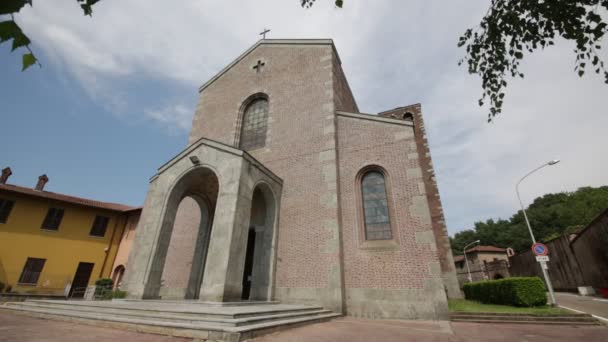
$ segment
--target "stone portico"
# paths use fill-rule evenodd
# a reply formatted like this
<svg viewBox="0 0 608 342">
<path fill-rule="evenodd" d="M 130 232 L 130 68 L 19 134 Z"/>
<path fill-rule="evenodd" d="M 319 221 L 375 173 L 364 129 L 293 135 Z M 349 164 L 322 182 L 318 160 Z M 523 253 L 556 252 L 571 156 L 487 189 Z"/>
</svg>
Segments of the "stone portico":
<svg viewBox="0 0 608 342">
<path fill-rule="evenodd" d="M 278 215 L 283 181 L 246 152 L 207 139 L 201 138 L 161 167 L 151 179 L 135 242 L 129 258 L 129 271 L 126 275 L 125 286 L 131 298 L 147 299 L 160 298 L 161 278 L 179 204 L 186 196 L 194 199 L 201 213 L 200 225 L 191 269 L 179 269 L 189 278 L 187 288 L 170 289 L 165 292 L 173 294 L 162 298 L 196 299 L 221 302 L 241 300 L 243 292 L 243 284 L 249 240 L 253 235 L 254 242 L 249 242 L 249 251 L 254 246 L 250 274 L 250 299 L 261 300 L 271 300 L 273 292 Z"/>
</svg>

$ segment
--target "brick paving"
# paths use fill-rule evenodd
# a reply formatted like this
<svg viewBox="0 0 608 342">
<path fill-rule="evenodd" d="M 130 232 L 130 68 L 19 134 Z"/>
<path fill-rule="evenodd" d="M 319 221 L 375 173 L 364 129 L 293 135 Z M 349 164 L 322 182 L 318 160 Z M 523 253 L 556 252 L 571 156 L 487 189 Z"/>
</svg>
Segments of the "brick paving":
<svg viewBox="0 0 608 342">
<path fill-rule="evenodd" d="M 121 341 L 136 342 L 179 342 L 192 341 L 192 339 L 171 337 L 159 335 L 140 333 L 132 331 L 104 328 L 79 324 L 35 318 L 0 311 L 0 342 L 8 341 L 23 342 L 35 341 L 38 342 L 55 342 L 64 341 L 77 342 L 110 341 L 117 342 Z"/>
<path fill-rule="evenodd" d="M 342 342 L 368 342 L 373 341 L 392 342 L 415 341 L 424 342 L 497 341 L 529 341 L 540 342 L 581 341 L 608 342 L 608 328 L 604 326 L 590 326 L 585 327 L 503 324 L 490 324 L 460 323 L 441 321 L 360 320 L 351 318 L 343 318 L 324 323 L 315 324 L 287 330 L 255 339 L 254 342 Z M 86 325 L 34 318 L 4 312 L 0 312 L 0 341 L 39 341 L 48 342 L 71 341 L 127 341 L 131 342 L 146 341 L 154 342 L 158 341 L 175 342 L 192 340 L 190 339 L 148 334 L 124 330 L 102 328 Z"/>
</svg>

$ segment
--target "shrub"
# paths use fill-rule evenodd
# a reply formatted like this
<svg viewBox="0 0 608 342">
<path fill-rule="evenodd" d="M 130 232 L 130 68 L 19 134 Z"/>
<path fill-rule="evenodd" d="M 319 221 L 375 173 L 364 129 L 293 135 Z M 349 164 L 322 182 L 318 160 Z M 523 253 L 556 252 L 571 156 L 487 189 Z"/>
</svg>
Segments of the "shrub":
<svg viewBox="0 0 608 342">
<path fill-rule="evenodd" d="M 95 283 L 96 286 L 95 291 L 95 296 L 96 298 L 101 297 L 105 299 L 109 299 L 112 297 L 106 298 L 108 292 L 111 294 L 113 286 L 113 280 L 109 278 L 99 278 Z"/>
<path fill-rule="evenodd" d="M 463 288 L 466 299 L 473 300 L 488 304 L 498 304 L 524 307 L 528 307 L 545 305 L 547 301 L 544 284 L 540 278 L 536 277 L 514 277 L 497 280 L 485 281 L 464 284 Z"/>
<path fill-rule="evenodd" d="M 112 291 L 104 291 L 100 299 L 109 300 L 113 298 L 125 298 L 127 293 L 126 291 L 116 290 Z"/>
<path fill-rule="evenodd" d="M 127 293 L 126 291 L 116 290 L 112 292 L 114 293 L 113 294 L 112 298 L 126 298 Z"/>
</svg>

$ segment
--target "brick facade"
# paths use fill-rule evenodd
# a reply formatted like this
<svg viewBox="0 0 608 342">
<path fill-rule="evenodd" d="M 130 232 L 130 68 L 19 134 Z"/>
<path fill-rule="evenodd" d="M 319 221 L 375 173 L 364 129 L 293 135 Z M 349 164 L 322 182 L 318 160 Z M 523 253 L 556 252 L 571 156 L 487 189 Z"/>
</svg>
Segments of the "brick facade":
<svg viewBox="0 0 608 342">
<path fill-rule="evenodd" d="M 261 94 L 268 99 L 268 127 L 265 147 L 247 152 L 283 180 L 278 227 L 278 235 L 274 284 L 274 298 L 284 302 L 320 304 L 328 308 L 356 316 L 379 318 L 430 318 L 447 317 L 446 295 L 454 268 L 427 144 L 419 106 L 415 107 L 414 122 L 381 114 L 387 118 L 360 113 L 342 69 L 340 59 L 331 40 L 261 40 L 200 88 L 200 95 L 189 140 L 190 145 L 203 137 L 237 148 L 243 111 L 248 99 Z M 361 207 L 357 179 L 361 169 L 372 164 L 386 170 L 393 240 L 368 242 L 361 235 Z M 179 210 L 174 230 L 180 232 L 179 221 L 187 226 L 186 214 Z M 168 257 L 165 270 L 176 266 Z M 264 62 L 264 67 L 253 69 L 258 61 Z"/>
</svg>

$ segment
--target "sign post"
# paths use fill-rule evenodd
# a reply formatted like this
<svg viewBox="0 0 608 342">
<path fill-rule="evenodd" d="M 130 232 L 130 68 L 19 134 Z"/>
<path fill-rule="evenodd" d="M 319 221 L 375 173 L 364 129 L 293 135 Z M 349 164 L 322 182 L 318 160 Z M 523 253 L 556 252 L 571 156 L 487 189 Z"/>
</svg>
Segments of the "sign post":
<svg viewBox="0 0 608 342">
<path fill-rule="evenodd" d="M 547 283 L 548 291 L 549 289 L 550 296 L 554 305 L 556 304 L 553 288 L 547 271 L 548 267 L 547 263 L 549 259 L 548 255 L 549 251 L 547 246 L 541 243 L 534 243 L 531 248 L 533 253 L 536 255 L 536 259 L 540 264 L 543 275 Z"/>
</svg>

